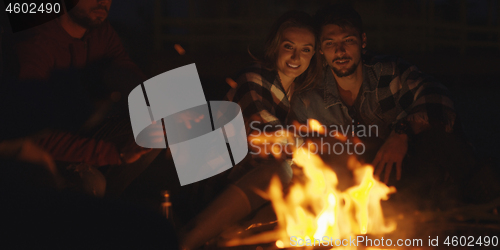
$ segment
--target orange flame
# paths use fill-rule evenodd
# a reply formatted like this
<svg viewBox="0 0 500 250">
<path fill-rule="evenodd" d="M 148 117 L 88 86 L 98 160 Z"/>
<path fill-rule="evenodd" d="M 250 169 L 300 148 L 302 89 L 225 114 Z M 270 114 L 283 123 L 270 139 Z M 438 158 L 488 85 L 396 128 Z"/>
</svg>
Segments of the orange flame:
<svg viewBox="0 0 500 250">
<path fill-rule="evenodd" d="M 277 176 L 272 178 L 269 189 L 265 196 L 270 199 L 278 220 L 278 225 L 274 231 L 257 235 L 247 239 L 230 241 L 226 245 L 231 246 L 245 244 L 253 244 L 274 241 L 277 247 L 290 246 L 290 237 L 293 236 L 312 241 L 316 239 L 322 241 L 324 236 L 334 239 L 347 238 L 362 234 L 383 234 L 393 231 L 396 227 L 395 223 L 385 223 L 380 201 L 389 199 L 389 194 L 396 192 L 395 187 L 389 187 L 373 177 L 373 167 L 369 165 L 362 165 L 354 156 L 348 159 L 348 168 L 353 171 L 355 185 L 342 192 L 337 188 L 338 182 L 336 173 L 318 155 L 311 152 L 311 143 L 307 142 L 301 147 L 293 149 L 293 162 L 301 168 L 306 181 L 292 182 L 287 194 L 283 193 L 282 184 Z M 307 125 L 316 132 L 325 133 L 321 124 L 315 120 Z"/>
<path fill-rule="evenodd" d="M 305 239 L 321 239 L 326 236 L 336 239 L 363 234 L 381 234 L 390 232 L 395 229 L 395 224 L 386 225 L 380 204 L 380 200 L 387 200 L 389 194 L 395 192 L 395 187 L 389 187 L 373 178 L 373 167 L 369 165 L 362 165 L 353 158 L 349 161 L 350 168 L 354 168 L 354 173 L 356 185 L 342 192 L 336 188 L 338 183 L 337 176 L 333 170 L 322 161 L 320 157 L 303 148 L 299 148 L 294 153 L 294 162 L 302 168 L 307 180 L 304 184 L 297 183 L 292 185 L 289 192 L 284 198 L 278 178 L 273 179 L 268 193 L 278 218 L 278 231 L 283 231 L 281 241 L 288 244 L 291 235 Z"/>
<path fill-rule="evenodd" d="M 311 130 L 320 134 L 324 135 L 326 131 L 325 127 L 322 126 L 317 120 L 313 119 L 309 119 L 308 121 L 308 125 Z"/>
</svg>

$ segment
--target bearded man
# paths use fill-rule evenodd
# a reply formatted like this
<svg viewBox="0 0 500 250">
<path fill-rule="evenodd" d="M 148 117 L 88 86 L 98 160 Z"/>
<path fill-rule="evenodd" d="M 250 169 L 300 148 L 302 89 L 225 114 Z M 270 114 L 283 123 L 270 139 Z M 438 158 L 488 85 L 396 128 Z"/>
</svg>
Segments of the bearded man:
<svg viewBox="0 0 500 250">
<path fill-rule="evenodd" d="M 314 88 L 296 94 L 292 99 L 288 122 L 306 123 L 308 119 L 315 119 L 327 127 L 333 127 L 341 131 L 349 131 L 348 135 L 357 135 L 362 140 L 374 142 L 365 137 L 369 134 L 374 135 L 380 146 L 372 150 L 371 157 L 364 158 L 375 167 L 375 174 L 380 176 L 381 180 L 399 186 L 404 186 L 424 196 L 438 194 L 430 191 L 446 182 L 453 186 L 463 186 L 463 180 L 470 174 L 474 161 L 465 143 L 453 133 L 456 115 L 451 97 L 448 90 L 433 78 L 421 72 L 414 66 L 396 57 L 386 56 L 371 56 L 366 51 L 368 39 L 363 29 L 361 16 L 349 5 L 337 4 L 321 9 L 315 16 L 320 44 L 319 53 L 323 56 L 324 68 L 323 75 Z M 409 161 L 408 152 L 412 157 Z"/>
<path fill-rule="evenodd" d="M 122 67 L 126 67 L 140 74 L 139 70 L 127 55 L 118 36 L 106 19 L 111 5 L 112 0 L 79 0 L 75 5 L 75 1 L 67 1 L 63 6 L 64 14 L 54 20 L 28 31 L 17 45 L 17 51 L 19 63 L 19 71 L 18 75 L 20 79 L 47 79 L 54 70 L 73 68 L 82 68 L 98 61 L 108 60 Z"/>
</svg>

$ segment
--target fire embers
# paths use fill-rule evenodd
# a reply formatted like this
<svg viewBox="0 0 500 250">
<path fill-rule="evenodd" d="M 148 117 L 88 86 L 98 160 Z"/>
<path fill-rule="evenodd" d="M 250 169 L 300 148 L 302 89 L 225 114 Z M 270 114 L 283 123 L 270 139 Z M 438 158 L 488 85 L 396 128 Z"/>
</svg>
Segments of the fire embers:
<svg viewBox="0 0 500 250">
<path fill-rule="evenodd" d="M 284 192 L 278 177 L 274 177 L 271 181 L 270 187 L 265 196 L 271 201 L 278 220 L 278 225 L 273 231 L 253 236 L 249 238 L 230 241 L 227 245 L 255 244 L 275 241 L 277 245 L 285 247 L 291 246 L 290 237 L 295 237 L 303 239 L 341 239 L 367 234 L 378 235 L 388 233 L 396 229 L 395 223 L 386 223 L 382 211 L 380 201 L 389 199 L 389 194 L 396 192 L 395 187 L 389 187 L 373 177 L 373 167 L 369 165 L 363 165 L 353 156 L 343 155 L 326 157 L 328 164 L 317 154 L 309 150 L 311 141 L 306 139 L 306 143 L 299 147 L 294 149 L 293 156 L 293 161 L 295 165 L 293 181 L 288 190 Z"/>
<path fill-rule="evenodd" d="M 342 192 L 337 188 L 338 180 L 336 173 L 316 155 L 299 148 L 294 155 L 294 162 L 302 168 L 305 177 L 303 182 L 293 183 L 288 194 L 284 195 L 278 179 L 274 178 L 268 193 L 278 218 L 278 232 L 282 230 L 280 240 L 289 246 L 289 240 L 291 236 L 314 239 L 322 238 L 326 236 L 333 238 L 347 238 L 351 236 L 363 234 L 383 234 L 395 230 L 395 224 L 386 225 L 380 204 L 380 200 L 387 200 L 389 194 L 395 192 L 395 187 L 389 187 L 373 178 L 373 167 L 368 165 L 362 165 L 353 157 L 349 159 L 348 164 L 354 175 L 354 185 Z"/>
</svg>

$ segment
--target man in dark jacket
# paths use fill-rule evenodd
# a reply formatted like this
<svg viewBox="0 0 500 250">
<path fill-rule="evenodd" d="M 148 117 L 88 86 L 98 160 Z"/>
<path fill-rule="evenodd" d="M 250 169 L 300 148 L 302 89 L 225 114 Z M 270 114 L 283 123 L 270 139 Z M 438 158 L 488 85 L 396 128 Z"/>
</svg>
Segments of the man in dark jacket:
<svg viewBox="0 0 500 250">
<path fill-rule="evenodd" d="M 139 69 L 130 59 L 125 51 L 121 42 L 118 36 L 106 19 L 111 3 L 109 0 L 80 0 L 76 6 L 58 18 L 42 25 L 29 32 L 27 38 L 17 44 L 17 51 L 19 58 L 19 79 L 47 79 L 55 69 L 82 68 L 98 61 L 107 60 L 117 66 L 126 68 L 133 71 L 139 77 L 143 77 Z"/>
<path fill-rule="evenodd" d="M 118 36 L 106 19 L 111 5 L 112 0 L 86 0 L 72 1 L 64 1 L 63 7 L 64 13 L 56 19 L 41 25 L 20 35 L 16 47 L 19 70 L 15 73 L 20 81 L 26 82 L 41 81 L 47 81 L 62 71 L 75 69 L 77 81 L 68 81 L 67 84 L 77 84 L 74 82 L 82 82 L 97 108 L 96 115 L 89 120 L 88 127 L 94 127 L 78 134 L 59 131 L 54 131 L 37 140 L 38 145 L 48 151 L 56 161 L 88 163 L 97 166 L 122 164 L 135 162 L 151 150 L 140 147 L 135 143 L 127 116 L 128 112 L 127 108 L 126 97 L 133 88 L 144 81 L 145 77 L 136 65 L 130 60 Z M 112 110 L 115 117 L 111 118 L 101 119 Z"/>
</svg>

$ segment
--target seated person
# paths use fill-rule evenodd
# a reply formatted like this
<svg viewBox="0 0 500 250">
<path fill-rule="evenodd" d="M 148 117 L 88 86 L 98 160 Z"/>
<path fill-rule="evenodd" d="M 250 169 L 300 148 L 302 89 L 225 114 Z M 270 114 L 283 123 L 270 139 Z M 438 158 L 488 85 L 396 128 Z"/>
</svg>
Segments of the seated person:
<svg viewBox="0 0 500 250">
<path fill-rule="evenodd" d="M 291 110 L 288 122 L 297 121 L 304 124 L 309 119 L 315 119 L 328 128 L 332 126 L 343 127 L 346 131 L 348 127 L 355 128 L 348 133 L 358 135 L 356 128 L 370 127 L 375 129 L 374 135 L 383 141 L 381 147 L 373 154 L 374 160 L 367 162 L 373 164 L 376 175 L 382 175 L 381 179 L 387 183 L 394 172 L 397 180 L 408 179 L 413 180 L 395 183 L 397 187 L 405 184 L 423 195 L 430 195 L 430 189 L 443 183 L 447 172 L 451 177 L 452 182 L 458 185 L 468 173 L 473 161 L 463 144 L 452 133 L 456 116 L 449 93 L 445 87 L 420 71 L 414 66 L 394 57 L 381 57 L 369 56 L 364 53 L 367 43 L 367 37 L 363 30 L 361 16 L 349 5 L 332 5 L 320 10 L 315 16 L 320 44 L 319 52 L 324 62 L 323 79 L 312 89 L 296 94 L 291 103 Z M 409 146 L 413 146 L 412 160 L 403 165 Z M 408 184 L 415 181 L 420 188 Z M 454 153 L 461 156 L 455 158 Z"/>
<path fill-rule="evenodd" d="M 54 160 L 73 163 L 84 163 L 97 166 L 130 164 L 140 159 L 144 154 L 149 153 L 152 149 L 145 149 L 136 145 L 128 119 L 127 98 L 128 93 L 145 79 L 144 75 L 128 56 L 118 36 L 106 19 L 111 5 L 111 1 L 80 0 L 76 1 L 63 1 L 62 9 L 64 13 L 54 20 L 17 35 L 16 51 L 18 68 L 9 73 L 18 77 L 21 85 L 31 82 L 53 81 L 53 76 L 61 71 L 71 70 L 74 80 L 69 80 L 67 84 L 81 84 L 85 86 L 86 92 L 90 97 L 98 112 L 85 124 L 85 128 L 76 133 L 58 130 L 54 130 L 41 136 L 34 142 L 51 154 Z M 108 173 L 108 188 L 117 195 L 133 180 L 129 179 L 112 178 L 109 176 L 120 176 L 120 172 L 125 171 L 130 167 L 126 166 L 112 167 Z M 144 168 L 148 163 L 140 163 Z M 26 92 L 31 90 L 26 86 Z M 86 98 L 81 95 L 76 98 Z M 160 153 L 156 149 L 155 154 Z M 112 111 L 113 116 L 108 114 Z"/>
<path fill-rule="evenodd" d="M 315 51 L 316 47 L 316 41 L 311 17 L 304 12 L 290 11 L 281 16 L 273 26 L 265 44 L 264 58 L 255 65 L 245 69 L 237 79 L 237 86 L 229 91 L 225 99 L 238 103 L 241 108 L 248 134 L 268 126 L 284 125 L 290 106 L 290 99 L 293 93 L 310 85 L 314 82 L 317 72 L 318 63 Z M 234 168 L 231 178 L 239 180 L 222 193 L 212 204 L 199 215 L 192 226 L 188 226 L 182 245 L 188 249 L 199 247 L 206 241 L 218 235 L 224 228 L 229 226 L 241 219 L 266 202 L 266 201 L 254 193 L 253 188 L 266 189 L 273 174 L 277 173 L 285 179 L 290 179 L 291 171 L 287 170 L 273 162 L 269 164 L 260 164 L 253 160 L 249 153 L 246 159 Z"/>
</svg>

